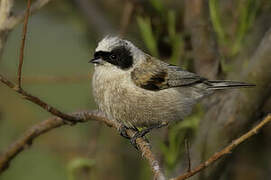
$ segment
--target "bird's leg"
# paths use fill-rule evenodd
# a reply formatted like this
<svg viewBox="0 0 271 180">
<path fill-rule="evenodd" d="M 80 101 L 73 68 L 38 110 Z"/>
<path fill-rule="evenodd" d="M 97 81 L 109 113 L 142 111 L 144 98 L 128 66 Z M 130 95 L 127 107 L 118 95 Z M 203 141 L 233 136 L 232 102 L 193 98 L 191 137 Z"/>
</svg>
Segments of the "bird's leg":
<svg viewBox="0 0 271 180">
<path fill-rule="evenodd" d="M 162 124 L 154 125 L 153 125 L 147 128 L 140 131 L 137 131 L 135 135 L 131 138 L 130 139 L 131 144 L 137 149 L 138 149 L 136 142 L 136 139 L 139 138 L 143 137 L 152 130 L 155 129 L 157 129 L 168 125 L 168 123 L 160 123 Z"/>
<path fill-rule="evenodd" d="M 135 128 L 129 128 L 123 125 L 122 125 L 119 130 L 120 135 L 125 138 L 130 140 L 133 146 L 138 150 L 138 148 L 134 139 L 132 143 L 132 138 L 128 135 L 126 130 L 131 129 L 132 129 L 137 132 L 136 133 L 135 135 L 136 135 L 140 132 L 137 128 L 133 127 Z"/>
</svg>

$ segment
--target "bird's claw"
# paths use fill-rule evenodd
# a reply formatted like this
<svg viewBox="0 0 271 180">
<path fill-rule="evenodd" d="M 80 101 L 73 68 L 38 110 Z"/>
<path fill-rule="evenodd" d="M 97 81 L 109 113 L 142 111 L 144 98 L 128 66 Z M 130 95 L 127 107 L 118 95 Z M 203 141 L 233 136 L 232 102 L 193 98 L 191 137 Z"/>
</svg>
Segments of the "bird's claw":
<svg viewBox="0 0 271 180">
<path fill-rule="evenodd" d="M 121 136 L 127 139 L 131 139 L 129 135 L 128 135 L 126 131 L 128 128 L 125 126 L 121 126 L 119 131 Z"/>
<path fill-rule="evenodd" d="M 167 125 L 167 123 L 162 123 L 164 124 L 155 125 L 150 127 L 146 129 L 144 129 L 140 131 L 136 128 L 129 128 L 125 126 L 124 125 L 120 127 L 119 131 L 121 136 L 125 138 L 130 140 L 131 144 L 138 150 L 139 149 L 137 145 L 136 140 L 139 138 L 144 138 L 145 141 L 149 141 L 147 140 L 149 139 L 145 138 L 145 135 L 151 131 L 151 130 L 156 128 L 160 128 Z M 136 131 L 135 135 L 132 137 L 129 136 L 126 131 L 128 129 L 134 129 L 132 130 Z"/>
<path fill-rule="evenodd" d="M 138 150 L 138 147 L 136 141 L 138 138 L 144 138 L 144 140 L 148 141 L 146 137 L 145 139 L 145 135 L 150 132 L 150 129 L 145 129 L 141 131 L 137 131 L 135 135 L 130 139 L 131 144 Z"/>
</svg>

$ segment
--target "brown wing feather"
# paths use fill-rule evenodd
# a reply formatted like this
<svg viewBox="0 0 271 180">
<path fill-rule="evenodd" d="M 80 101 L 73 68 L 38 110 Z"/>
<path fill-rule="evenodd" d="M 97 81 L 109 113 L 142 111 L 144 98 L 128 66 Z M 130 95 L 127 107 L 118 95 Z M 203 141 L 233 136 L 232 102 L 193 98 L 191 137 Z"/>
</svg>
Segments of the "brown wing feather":
<svg viewBox="0 0 271 180">
<path fill-rule="evenodd" d="M 191 73 L 187 71 L 185 71 L 180 68 L 176 66 L 170 65 L 166 63 L 152 58 L 153 57 L 148 57 L 144 63 L 144 64 L 145 65 L 141 64 L 140 67 L 137 67 L 131 72 L 131 76 L 134 83 L 138 86 L 145 89 L 155 91 L 169 88 L 176 87 L 191 85 L 199 83 L 206 81 L 206 79 L 199 76 L 193 73 Z"/>
<path fill-rule="evenodd" d="M 152 90 L 160 90 L 166 88 L 167 86 L 168 73 L 166 68 L 161 67 L 161 65 L 158 65 L 160 64 L 155 62 L 150 58 L 148 58 L 144 64 L 144 65 L 135 68 L 131 73 L 132 80 L 133 80 L 136 85 L 145 89 Z"/>
</svg>

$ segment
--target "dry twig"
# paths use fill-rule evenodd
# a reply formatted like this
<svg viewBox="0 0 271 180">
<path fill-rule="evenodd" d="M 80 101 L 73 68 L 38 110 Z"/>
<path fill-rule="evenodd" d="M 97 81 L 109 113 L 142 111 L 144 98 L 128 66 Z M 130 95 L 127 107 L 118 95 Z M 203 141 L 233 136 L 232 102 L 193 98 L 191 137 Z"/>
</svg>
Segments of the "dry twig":
<svg viewBox="0 0 271 180">
<path fill-rule="evenodd" d="M 229 145 L 222 150 L 220 152 L 216 153 L 207 160 L 189 172 L 185 173 L 184 174 L 170 180 L 183 180 L 187 179 L 192 176 L 196 174 L 209 166 L 226 155 L 229 154 L 239 145 L 254 135 L 262 128 L 268 123 L 271 121 L 271 114 L 270 114 L 264 118 L 259 124 L 243 135 L 235 140 Z"/>
<path fill-rule="evenodd" d="M 31 1 L 32 0 L 28 0 L 27 3 L 27 10 L 26 10 L 24 23 L 23 30 L 21 45 L 20 52 L 19 60 L 18 75 L 17 73 L 18 77 L 18 87 L 20 90 L 21 86 L 21 77 L 22 69 L 24 54 L 25 42 L 27 30 L 28 21 L 30 13 Z"/>
</svg>

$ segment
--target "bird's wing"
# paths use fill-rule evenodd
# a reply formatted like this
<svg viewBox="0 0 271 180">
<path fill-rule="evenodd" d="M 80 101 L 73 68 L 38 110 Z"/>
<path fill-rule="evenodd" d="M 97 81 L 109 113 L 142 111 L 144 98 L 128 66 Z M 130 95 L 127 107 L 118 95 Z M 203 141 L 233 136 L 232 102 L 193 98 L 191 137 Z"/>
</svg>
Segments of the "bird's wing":
<svg viewBox="0 0 271 180">
<path fill-rule="evenodd" d="M 138 86 L 145 89 L 155 91 L 170 88 L 183 86 L 187 86 L 199 83 L 206 81 L 206 79 L 199 76 L 193 73 L 184 70 L 179 67 L 172 65 L 170 65 L 164 62 L 155 59 L 151 57 L 149 57 L 144 64 L 141 64 L 140 67 L 136 67 L 131 73 L 131 76 L 134 83 Z"/>
</svg>

